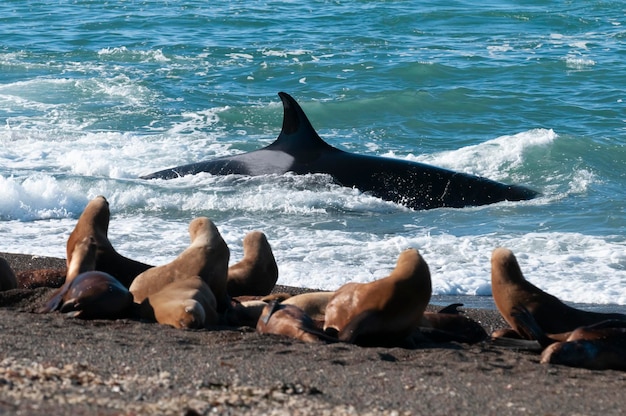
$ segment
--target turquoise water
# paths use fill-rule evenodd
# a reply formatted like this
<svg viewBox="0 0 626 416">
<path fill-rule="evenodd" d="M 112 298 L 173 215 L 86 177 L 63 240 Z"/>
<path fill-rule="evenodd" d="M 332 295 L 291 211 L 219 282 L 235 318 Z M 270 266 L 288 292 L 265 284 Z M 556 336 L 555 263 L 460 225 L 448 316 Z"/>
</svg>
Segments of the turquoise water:
<svg viewBox="0 0 626 416">
<path fill-rule="evenodd" d="M 0 251 L 64 256 L 66 239 L 88 200 L 103 193 L 112 206 L 111 237 L 120 252 L 155 265 L 171 260 L 188 244 L 187 225 L 197 215 L 212 218 L 231 247 L 233 261 L 241 256 L 240 240 L 249 229 L 265 230 L 279 262 L 280 283 L 332 289 L 348 281 L 369 281 L 389 273 L 402 249 L 412 246 L 420 250 L 431 267 L 435 294 L 490 296 L 489 257 L 496 245 L 514 249 L 529 280 L 554 294 L 573 302 L 626 304 L 626 222 L 623 184 L 626 177 L 626 8 L 621 2 L 400 2 L 331 1 L 281 2 L 168 1 L 71 2 L 3 1 L 0 10 Z M 289 92 L 302 106 L 321 136 L 333 145 L 353 152 L 414 160 L 531 187 L 544 193 L 538 200 L 474 208 L 415 211 L 335 185 L 326 176 L 213 177 L 205 174 L 168 181 L 141 181 L 137 176 L 168 167 L 256 149 L 272 142 L 281 130 L 282 109 L 276 92 Z"/>
</svg>

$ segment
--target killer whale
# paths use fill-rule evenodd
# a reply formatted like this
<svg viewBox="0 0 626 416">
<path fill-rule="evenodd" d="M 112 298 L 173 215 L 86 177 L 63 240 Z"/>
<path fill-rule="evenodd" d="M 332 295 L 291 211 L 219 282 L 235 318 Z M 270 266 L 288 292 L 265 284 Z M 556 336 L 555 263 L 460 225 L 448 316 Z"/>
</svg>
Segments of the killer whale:
<svg viewBox="0 0 626 416">
<path fill-rule="evenodd" d="M 508 185 L 485 178 L 416 162 L 391 158 L 350 153 L 331 146 L 318 135 L 298 103 L 287 93 L 279 92 L 284 112 L 282 129 L 277 139 L 266 147 L 239 155 L 222 157 L 167 169 L 141 176 L 140 179 L 170 179 L 202 172 L 207 172 L 216 175 L 238 174 L 251 176 L 292 172 L 296 174 L 319 173 L 329 174 L 337 184 L 358 189 L 362 192 L 418 210 L 446 207 L 458 208 L 483 205 L 504 201 L 518 201 L 531 199 L 539 195 L 537 191 L 518 185 Z"/>
</svg>

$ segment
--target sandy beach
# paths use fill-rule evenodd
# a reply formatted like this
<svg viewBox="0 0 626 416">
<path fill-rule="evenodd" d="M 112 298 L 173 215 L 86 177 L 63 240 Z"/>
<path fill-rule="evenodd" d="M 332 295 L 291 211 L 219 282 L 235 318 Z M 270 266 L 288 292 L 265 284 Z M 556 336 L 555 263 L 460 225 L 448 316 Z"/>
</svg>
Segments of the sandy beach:
<svg viewBox="0 0 626 416">
<path fill-rule="evenodd" d="M 494 346 L 489 341 L 473 345 L 450 343 L 421 345 L 414 349 L 390 348 L 366 348 L 345 344 L 313 345 L 282 337 L 258 334 L 249 328 L 216 328 L 212 330 L 179 330 L 165 326 L 128 320 L 88 321 L 68 318 L 58 313 L 41 315 L 32 312 L 47 299 L 53 289 L 40 288 L 31 290 L 21 289 L 0 293 L 0 414 L 31 415 L 68 414 L 115 415 L 164 414 L 170 415 L 223 414 L 354 414 L 507 415 L 512 414 L 553 415 L 621 414 L 626 402 L 621 393 L 626 387 L 626 374 L 618 371 L 596 371 L 540 364 L 537 353 Z M 0 253 L 17 270 L 64 267 L 64 259 Z M 488 309 L 464 309 L 467 315 L 481 323 L 488 332 L 505 325 L 497 311 Z M 297 291 L 302 289 L 279 286 L 278 290 Z"/>
</svg>

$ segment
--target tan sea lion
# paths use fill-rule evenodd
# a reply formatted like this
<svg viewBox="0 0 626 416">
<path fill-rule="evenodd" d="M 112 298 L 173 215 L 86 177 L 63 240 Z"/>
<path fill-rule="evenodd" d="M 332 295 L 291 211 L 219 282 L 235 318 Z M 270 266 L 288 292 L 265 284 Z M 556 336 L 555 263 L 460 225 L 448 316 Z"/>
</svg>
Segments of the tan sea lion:
<svg viewBox="0 0 626 416">
<path fill-rule="evenodd" d="M 226 291 L 226 284 L 230 251 L 222 238 L 217 228 L 212 221 L 205 217 L 199 217 L 190 222 L 189 229 L 191 243 L 178 257 L 168 264 L 148 269 L 136 277 L 130 287 L 136 303 L 141 303 L 146 298 L 157 292 L 174 281 L 194 276 L 200 276 L 207 284 L 215 296 L 218 306 L 218 312 L 222 312 L 228 308 L 230 300 Z"/>
<path fill-rule="evenodd" d="M 233 298 L 233 303 L 225 315 L 227 325 L 256 327 L 257 323 L 262 312 L 266 305 L 274 301 L 287 305 L 293 305 L 303 310 L 313 321 L 316 328 L 321 329 L 323 328 L 326 305 L 334 292 L 309 292 L 292 296 L 288 293 L 275 293 L 259 298 L 244 296 Z"/>
<path fill-rule="evenodd" d="M 159 323 L 179 328 L 197 329 L 218 324 L 217 303 L 215 297 L 207 284 L 198 276 L 192 276 L 187 278 L 176 280 L 165 286 L 159 291 L 146 298 L 139 307 L 141 318 L 155 321 Z"/>
<path fill-rule="evenodd" d="M 626 320 L 626 315 L 621 314 L 589 312 L 568 306 L 554 296 L 547 293 L 533 285 L 524 278 L 516 258 L 512 252 L 505 248 L 496 248 L 492 254 L 491 264 L 492 268 L 491 272 L 492 292 L 495 303 L 502 316 L 513 329 L 525 339 L 527 336 L 512 315 L 515 307 L 524 307 L 530 312 L 542 330 L 547 333 L 561 333 L 571 331 L 581 326 L 586 326 L 609 319 Z M 500 335 L 494 332 L 493 336 Z"/>
<path fill-rule="evenodd" d="M 395 268 L 388 277 L 369 283 L 349 283 L 339 288 L 331 298 L 326 307 L 324 330 L 330 333 L 337 332 L 339 340 L 361 344 L 374 345 L 402 340 L 412 332 L 420 323 L 431 295 L 431 280 L 428 266 L 417 250 L 408 248 L 400 254 Z"/>
<path fill-rule="evenodd" d="M 98 247 L 96 258 L 96 269 L 110 274 L 120 281 L 124 286 L 129 287 L 131 283 L 136 276 L 152 266 L 127 258 L 119 254 L 113 247 L 108 238 L 108 229 L 110 217 L 109 203 L 104 196 L 98 196 L 88 203 L 68 239 L 66 248 L 68 269 L 71 262 L 75 244 L 88 236 L 94 236 Z"/>
<path fill-rule="evenodd" d="M 331 291 L 319 291 L 315 292 L 311 292 L 299 294 L 288 298 L 280 302 L 283 304 L 296 306 L 304 311 L 313 321 L 318 328 L 323 328 L 325 320 L 326 310 L 328 303 L 335 293 Z"/>
<path fill-rule="evenodd" d="M 270 293 L 274 287 L 278 278 L 278 268 L 270 245 L 264 233 L 257 231 L 252 231 L 245 236 L 243 240 L 243 248 L 244 256 L 242 260 L 228 268 L 228 273 L 227 290 L 230 296 L 255 295 L 266 295 Z"/>
<path fill-rule="evenodd" d="M 13 270 L 10 266 L 8 262 L 4 258 L 0 257 L 0 291 L 4 291 L 13 289 L 17 288 L 18 284 L 16 276 Z"/>
<path fill-rule="evenodd" d="M 256 328 L 257 332 L 265 334 L 273 334 L 286 336 L 310 343 L 318 343 L 324 340 L 329 340 L 328 336 L 317 329 L 309 316 L 304 313 L 301 309 L 293 305 L 286 305 L 276 301 L 272 301 L 265 306 L 258 320 Z"/>
<path fill-rule="evenodd" d="M 96 270 L 96 258 L 98 246 L 94 237 L 90 235 L 85 237 L 81 240 L 76 242 L 72 253 L 71 260 L 68 264 L 67 272 L 65 280 L 65 283 L 68 283 L 75 279 L 80 274 L 89 271 Z"/>
</svg>

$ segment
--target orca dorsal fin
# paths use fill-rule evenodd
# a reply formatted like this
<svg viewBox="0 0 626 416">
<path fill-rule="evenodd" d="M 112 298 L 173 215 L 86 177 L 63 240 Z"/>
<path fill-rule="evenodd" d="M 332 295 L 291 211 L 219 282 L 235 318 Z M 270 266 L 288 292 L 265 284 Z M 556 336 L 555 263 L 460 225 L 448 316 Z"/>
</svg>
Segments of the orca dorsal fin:
<svg viewBox="0 0 626 416">
<path fill-rule="evenodd" d="M 300 106 L 290 95 L 284 92 L 277 93 L 282 100 L 284 113 L 283 120 L 282 129 L 276 141 L 269 145 L 266 149 L 271 150 L 278 150 L 292 154 L 300 152 L 308 152 L 316 150 L 329 149 L 335 149 L 321 138 L 320 138 Z"/>
</svg>

